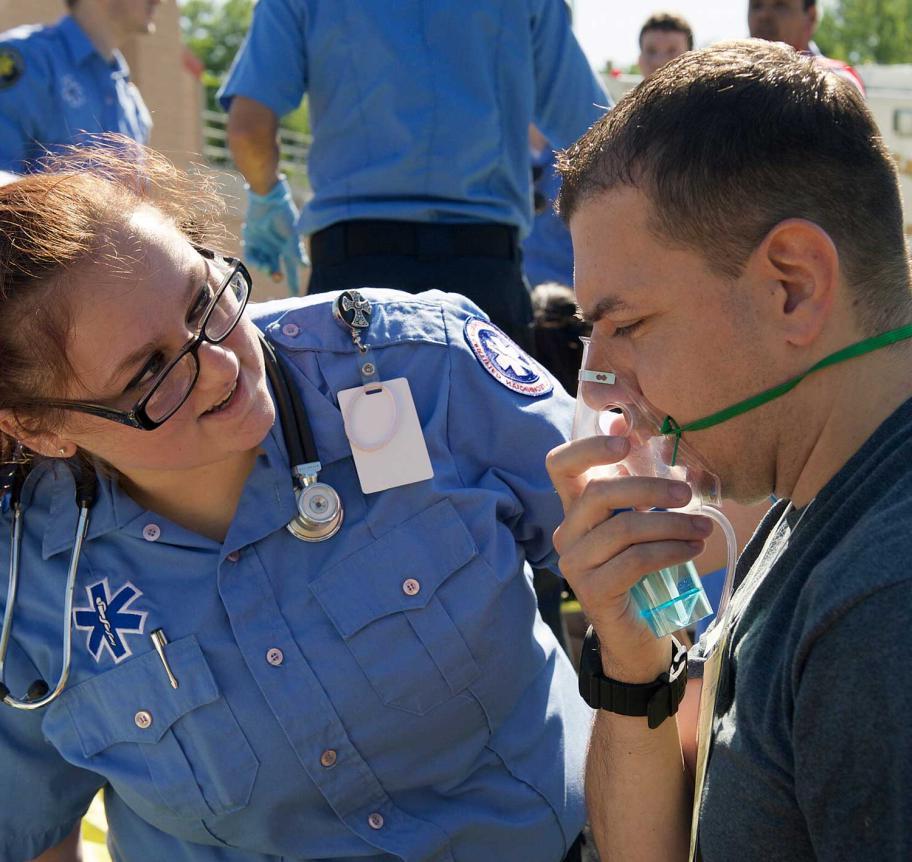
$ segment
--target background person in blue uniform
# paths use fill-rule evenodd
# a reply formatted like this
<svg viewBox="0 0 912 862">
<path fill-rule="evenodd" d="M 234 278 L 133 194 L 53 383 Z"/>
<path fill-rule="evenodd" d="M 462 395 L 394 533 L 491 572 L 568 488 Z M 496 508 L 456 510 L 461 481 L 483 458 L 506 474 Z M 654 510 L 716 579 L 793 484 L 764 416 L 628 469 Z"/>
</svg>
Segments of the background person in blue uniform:
<svg viewBox="0 0 912 862">
<path fill-rule="evenodd" d="M 255 262 L 277 272 L 279 257 L 297 232 L 310 236 L 311 292 L 372 285 L 415 291 L 435 287 L 468 295 L 513 337 L 525 343 L 532 314 L 517 241 L 530 230 L 532 216 L 527 127 L 533 121 L 556 146 L 568 146 L 601 115 L 609 102 L 572 33 L 564 0 L 499 0 L 484 4 L 439 3 L 428 0 L 393 5 L 379 0 L 322 4 L 312 0 L 260 0 L 251 28 L 219 96 L 229 109 L 229 147 L 252 192 L 244 252 Z M 314 139 L 308 167 L 314 194 L 298 216 L 285 184 L 277 177 L 277 119 L 297 107 L 307 93 Z"/>
<path fill-rule="evenodd" d="M 372 494 L 362 493 L 338 403 L 338 392 L 361 384 L 357 349 L 331 313 L 332 297 L 286 300 L 252 309 L 218 345 L 202 340 L 197 349 L 199 376 L 181 407 L 155 431 L 141 431 L 71 409 L 48 413 L 43 400 L 54 396 L 126 410 L 160 381 L 165 365 L 190 343 L 208 313 L 232 319 L 243 297 L 216 300 L 228 265 L 193 248 L 210 216 L 193 214 L 205 193 L 186 179 L 183 195 L 172 190 L 179 176 L 149 153 L 139 193 L 160 195 L 154 203 L 138 199 L 134 170 L 100 154 L 97 172 L 37 173 L 0 189 L 2 279 L 0 425 L 6 450 L 16 436 L 40 455 L 26 484 L 22 576 L 5 682 L 17 694 L 39 676 L 54 681 L 60 664 L 59 631 L 76 514 L 68 459 L 100 458 L 99 487 L 77 580 L 72 672 L 63 696 L 40 712 L 0 711 L 0 861 L 21 862 L 65 841 L 98 789 L 104 787 L 112 856 L 121 862 L 190 862 L 339 859 L 558 862 L 571 850 L 583 823 L 582 770 L 591 715 L 579 699 L 571 665 L 536 612 L 527 564 L 555 565 L 551 539 L 561 506 L 543 468 L 544 451 L 568 435 L 573 403 L 544 371 L 495 330 L 472 304 L 457 296 L 369 291 L 375 314 L 366 336 L 383 379 L 408 379 L 434 478 Z M 266 333 L 286 362 L 313 429 L 325 481 L 339 491 L 347 514 L 339 534 L 324 543 L 302 544 L 285 529 L 296 511 L 286 447 L 264 372 L 257 328 Z M 180 686 L 174 689 L 149 637 L 158 628 L 169 638 L 164 654 Z M 0 529 L 0 557 L 9 558 L 9 515 Z"/>
<path fill-rule="evenodd" d="M 0 34 L 0 169 L 20 173 L 33 169 L 46 151 L 85 141 L 96 133 L 119 133 L 143 144 L 148 142 L 152 120 L 136 86 L 129 81 L 129 70 L 119 48 L 130 36 L 152 32 L 154 11 L 162 0 L 68 0 L 66 4 L 71 13 L 52 26 L 21 26 Z"/>
</svg>

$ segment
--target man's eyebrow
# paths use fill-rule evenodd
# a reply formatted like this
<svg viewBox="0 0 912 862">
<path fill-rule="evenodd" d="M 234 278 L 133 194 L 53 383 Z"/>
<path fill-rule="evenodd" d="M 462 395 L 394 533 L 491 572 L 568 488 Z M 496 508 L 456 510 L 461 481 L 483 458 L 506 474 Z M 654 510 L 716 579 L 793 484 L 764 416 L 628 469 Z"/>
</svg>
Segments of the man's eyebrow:
<svg viewBox="0 0 912 862">
<path fill-rule="evenodd" d="M 151 354 L 157 347 L 156 343 L 149 341 L 129 353 L 117 366 L 108 381 L 105 388 L 109 390 L 114 388 L 116 382 L 122 375 Z M 188 307 L 190 303 L 194 301 L 194 292 L 201 283 L 199 273 L 192 271 L 186 283 L 185 292 L 185 301 Z M 208 278 L 209 271 L 207 265 L 204 279 Z"/>
<path fill-rule="evenodd" d="M 616 296 L 608 296 L 602 298 L 593 309 L 589 310 L 580 309 L 580 315 L 585 322 L 593 324 L 597 322 L 605 316 L 620 311 L 628 311 L 632 308 L 628 303 Z"/>
</svg>

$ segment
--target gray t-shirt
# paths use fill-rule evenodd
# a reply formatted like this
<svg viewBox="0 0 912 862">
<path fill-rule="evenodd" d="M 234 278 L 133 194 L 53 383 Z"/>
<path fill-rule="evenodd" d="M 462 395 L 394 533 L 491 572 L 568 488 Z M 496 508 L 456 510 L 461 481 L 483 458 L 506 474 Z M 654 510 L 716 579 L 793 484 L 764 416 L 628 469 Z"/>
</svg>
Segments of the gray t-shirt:
<svg viewBox="0 0 912 862">
<path fill-rule="evenodd" d="M 703 862 L 806 860 L 912 861 L 912 675 L 909 671 L 909 629 L 912 618 L 912 399 L 888 419 L 804 510 L 787 512 L 784 500 L 773 507 L 739 561 L 737 603 L 744 606 L 728 644 L 729 659 L 720 679 L 712 746 L 701 809 L 700 846 Z"/>
</svg>

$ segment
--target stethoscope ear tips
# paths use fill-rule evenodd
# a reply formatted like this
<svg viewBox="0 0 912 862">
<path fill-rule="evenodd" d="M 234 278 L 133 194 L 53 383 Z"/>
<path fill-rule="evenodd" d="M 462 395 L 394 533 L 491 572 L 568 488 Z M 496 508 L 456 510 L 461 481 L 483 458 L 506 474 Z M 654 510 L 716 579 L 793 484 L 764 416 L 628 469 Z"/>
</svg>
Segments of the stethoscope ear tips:
<svg viewBox="0 0 912 862">
<path fill-rule="evenodd" d="M 296 501 L 299 513 L 297 518 L 288 523 L 287 528 L 298 540 L 310 542 L 320 542 L 332 537 L 340 530 L 344 513 L 341 500 L 337 492 L 330 486 L 321 482 L 316 482 L 296 491 Z"/>
</svg>

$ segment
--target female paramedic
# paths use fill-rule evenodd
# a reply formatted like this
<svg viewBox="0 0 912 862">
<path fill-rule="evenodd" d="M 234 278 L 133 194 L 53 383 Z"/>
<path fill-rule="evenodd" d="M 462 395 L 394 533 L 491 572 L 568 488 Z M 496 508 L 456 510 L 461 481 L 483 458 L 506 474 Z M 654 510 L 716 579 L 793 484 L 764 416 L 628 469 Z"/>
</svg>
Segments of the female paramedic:
<svg viewBox="0 0 912 862">
<path fill-rule="evenodd" d="M 265 862 L 269 860 L 405 860 L 409 862 L 553 862 L 576 857 L 583 819 L 582 776 L 590 719 L 569 664 L 537 614 L 526 565 L 554 564 L 551 535 L 562 514 L 542 459 L 569 431 L 573 404 L 547 374 L 458 296 L 368 290 L 246 307 L 252 284 L 243 263 L 211 252 L 193 207 L 207 201 L 205 191 L 150 154 L 129 166 L 109 154 L 57 165 L 0 189 L 0 425 L 8 468 L 0 553 L 11 562 L 0 645 L 0 861 L 76 857 L 74 829 L 96 792 L 104 787 L 111 856 L 118 862 Z"/>
</svg>

